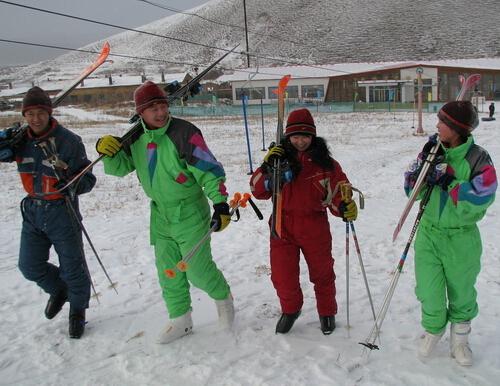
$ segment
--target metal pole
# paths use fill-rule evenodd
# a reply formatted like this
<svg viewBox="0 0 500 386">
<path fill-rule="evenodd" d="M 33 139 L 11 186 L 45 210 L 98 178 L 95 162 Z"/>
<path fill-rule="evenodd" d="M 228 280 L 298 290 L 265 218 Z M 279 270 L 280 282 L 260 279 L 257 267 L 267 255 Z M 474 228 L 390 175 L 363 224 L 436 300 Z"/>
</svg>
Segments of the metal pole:
<svg viewBox="0 0 500 386">
<path fill-rule="evenodd" d="M 244 17 L 245 31 L 246 48 L 247 64 L 248 69 L 250 66 L 249 44 L 248 37 L 247 17 L 246 6 L 246 0 L 243 0 Z"/>
<path fill-rule="evenodd" d="M 266 151 L 265 144 L 265 140 L 264 125 L 264 121 L 263 114 L 264 116 L 263 107 L 263 100 L 262 97 L 260 101 L 261 111 L 261 119 L 262 137 L 262 151 Z"/>
<path fill-rule="evenodd" d="M 251 154 L 251 150 L 249 136 L 249 131 L 248 127 L 247 116 L 246 103 L 248 99 L 248 96 L 244 95 L 242 97 L 242 102 L 244 118 L 245 131 L 247 144 L 247 148 L 249 161 L 250 172 L 247 174 L 249 175 L 253 174 L 253 170 Z"/>
<path fill-rule="evenodd" d="M 418 121 L 416 130 L 415 135 L 424 135 L 425 133 L 423 129 L 422 122 L 422 93 L 423 89 L 422 80 L 422 75 L 423 69 L 419 66 L 416 71 L 417 73 L 417 101 L 418 117 Z"/>
</svg>

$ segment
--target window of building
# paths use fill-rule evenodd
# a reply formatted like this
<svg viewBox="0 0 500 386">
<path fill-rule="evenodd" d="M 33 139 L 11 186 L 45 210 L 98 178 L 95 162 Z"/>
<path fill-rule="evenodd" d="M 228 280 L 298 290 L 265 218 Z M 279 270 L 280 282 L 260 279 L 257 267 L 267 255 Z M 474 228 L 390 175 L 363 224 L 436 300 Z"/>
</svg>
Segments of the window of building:
<svg viewBox="0 0 500 386">
<path fill-rule="evenodd" d="M 396 101 L 400 100 L 400 89 L 396 86 L 371 86 L 369 89 L 370 98 L 370 102 L 389 102 Z"/>
<path fill-rule="evenodd" d="M 302 86 L 301 87 L 301 92 L 302 98 L 307 99 L 320 99 L 324 98 L 324 86 L 322 85 L 304 85 Z"/>
<path fill-rule="evenodd" d="M 298 98 L 298 86 L 288 86 L 286 89 L 286 95 L 284 95 L 288 98 Z M 268 87 L 268 93 L 269 99 L 277 99 L 277 95 L 274 90 L 277 90 L 277 86 L 271 86 L 273 87 Z"/>
<path fill-rule="evenodd" d="M 236 88 L 236 98 L 237 100 L 241 100 L 243 95 L 247 95 L 249 99 L 264 99 L 265 97 L 265 88 L 263 87 L 258 87 L 254 88 Z"/>
</svg>

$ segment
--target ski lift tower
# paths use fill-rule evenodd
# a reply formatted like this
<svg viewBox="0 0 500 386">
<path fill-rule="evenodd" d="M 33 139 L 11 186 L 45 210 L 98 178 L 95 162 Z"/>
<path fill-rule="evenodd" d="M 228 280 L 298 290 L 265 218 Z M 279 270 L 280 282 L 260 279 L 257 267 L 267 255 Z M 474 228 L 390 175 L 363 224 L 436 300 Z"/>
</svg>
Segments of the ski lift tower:
<svg viewBox="0 0 500 386">
<path fill-rule="evenodd" d="M 419 66 L 419 67 L 416 68 L 417 80 L 417 111 L 418 121 L 416 130 L 414 134 L 414 135 L 418 136 L 422 136 L 426 134 L 425 133 L 422 126 L 422 95 L 423 89 L 422 78 L 423 68 Z"/>
</svg>

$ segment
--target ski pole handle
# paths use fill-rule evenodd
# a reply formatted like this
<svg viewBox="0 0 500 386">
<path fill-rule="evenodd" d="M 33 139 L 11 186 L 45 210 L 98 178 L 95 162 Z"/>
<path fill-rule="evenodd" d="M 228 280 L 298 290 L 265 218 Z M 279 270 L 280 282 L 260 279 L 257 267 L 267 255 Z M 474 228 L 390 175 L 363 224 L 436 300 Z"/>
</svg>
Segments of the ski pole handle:
<svg viewBox="0 0 500 386">
<path fill-rule="evenodd" d="M 263 215 L 262 213 L 251 198 L 249 198 L 248 201 L 250 204 L 252 208 L 257 216 L 259 220 L 261 220 L 263 219 Z"/>
<path fill-rule="evenodd" d="M 341 196 L 342 201 L 346 203 L 349 203 L 351 200 L 352 202 L 352 185 L 349 183 L 345 182 L 340 184 Z"/>
</svg>

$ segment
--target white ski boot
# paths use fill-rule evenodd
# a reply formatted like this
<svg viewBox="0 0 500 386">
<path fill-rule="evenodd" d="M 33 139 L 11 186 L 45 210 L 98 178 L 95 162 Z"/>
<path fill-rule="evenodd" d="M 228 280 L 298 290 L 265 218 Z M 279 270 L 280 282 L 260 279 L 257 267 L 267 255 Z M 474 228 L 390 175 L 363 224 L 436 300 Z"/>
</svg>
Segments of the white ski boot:
<svg viewBox="0 0 500 386">
<path fill-rule="evenodd" d="M 222 300 L 215 300 L 217 311 L 219 317 L 218 322 L 221 327 L 225 329 L 230 329 L 233 325 L 235 314 L 234 307 L 233 298 L 230 293 L 227 298 Z"/>
<path fill-rule="evenodd" d="M 473 360 L 472 352 L 469 346 L 468 337 L 471 331 L 471 324 L 469 320 L 465 322 L 457 323 L 451 323 L 450 336 L 450 348 L 451 356 L 455 358 L 456 362 L 462 366 L 472 366 Z"/>
<path fill-rule="evenodd" d="M 418 354 L 419 358 L 424 359 L 428 357 L 432 352 L 444 333 L 444 329 L 441 333 L 437 334 L 433 334 L 426 331 L 423 334 L 420 338 L 419 343 Z"/>
<path fill-rule="evenodd" d="M 191 311 L 189 311 L 181 316 L 170 320 L 169 322 L 158 338 L 156 343 L 163 344 L 167 344 L 188 334 L 192 333 L 192 328 L 193 324 L 192 322 Z"/>
</svg>

